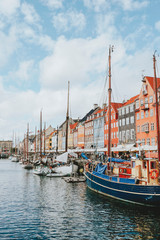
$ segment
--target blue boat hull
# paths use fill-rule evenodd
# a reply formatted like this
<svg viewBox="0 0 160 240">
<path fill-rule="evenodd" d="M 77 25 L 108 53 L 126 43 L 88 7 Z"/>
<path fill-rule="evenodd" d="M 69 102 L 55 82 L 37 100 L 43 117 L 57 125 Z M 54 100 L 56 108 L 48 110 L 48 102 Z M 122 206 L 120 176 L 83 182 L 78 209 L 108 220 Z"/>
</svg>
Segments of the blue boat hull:
<svg viewBox="0 0 160 240">
<path fill-rule="evenodd" d="M 113 181 L 110 179 L 106 179 L 104 175 L 93 172 L 94 173 L 88 172 L 85 173 L 86 178 L 87 186 L 91 189 L 95 191 L 104 195 L 109 196 L 113 198 L 129 202 L 139 204 L 153 206 L 159 206 L 160 208 L 160 186 L 158 185 L 140 185 L 136 184 L 122 183 L 118 181 Z"/>
</svg>

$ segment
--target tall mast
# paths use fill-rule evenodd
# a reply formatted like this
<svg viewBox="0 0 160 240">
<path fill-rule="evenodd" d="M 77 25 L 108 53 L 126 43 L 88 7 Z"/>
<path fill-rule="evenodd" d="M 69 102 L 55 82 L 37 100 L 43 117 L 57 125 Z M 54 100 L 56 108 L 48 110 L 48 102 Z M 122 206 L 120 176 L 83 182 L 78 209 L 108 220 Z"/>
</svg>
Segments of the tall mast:
<svg viewBox="0 0 160 240">
<path fill-rule="evenodd" d="M 42 158 L 42 109 L 40 112 L 40 158 Z"/>
<path fill-rule="evenodd" d="M 112 93 L 111 84 L 111 53 L 113 50 L 113 46 L 110 46 L 109 49 L 109 81 L 108 96 L 108 157 L 111 157 L 111 91 Z"/>
<path fill-rule="evenodd" d="M 15 156 L 17 154 L 16 145 L 17 144 L 16 141 L 16 132 L 15 135 Z"/>
<path fill-rule="evenodd" d="M 27 125 L 27 162 L 28 160 L 28 148 L 29 136 L 29 122 Z"/>
<path fill-rule="evenodd" d="M 23 155 L 25 160 L 26 158 L 26 146 L 25 141 L 26 141 L 25 137 L 25 133 L 24 135 L 24 146 Z"/>
<path fill-rule="evenodd" d="M 44 124 L 44 154 L 45 156 L 45 151 L 46 145 L 45 147 L 46 144 L 45 139 L 45 135 L 46 125 L 46 121 Z"/>
<path fill-rule="evenodd" d="M 35 126 L 35 154 L 36 156 L 37 146 L 37 141 L 36 136 L 37 132 L 37 128 Z"/>
<path fill-rule="evenodd" d="M 68 80 L 68 93 L 67 106 L 66 122 L 66 141 L 65 150 L 67 153 L 68 147 L 68 130 L 69 116 L 69 93 L 70 83 Z"/>
<path fill-rule="evenodd" d="M 56 145 L 56 154 L 58 151 L 58 125 L 57 127 L 57 132 Z"/>
<path fill-rule="evenodd" d="M 153 60 L 154 76 L 154 81 L 155 93 L 155 97 L 156 113 L 156 118 L 157 134 L 157 140 L 158 156 L 158 160 L 160 163 L 160 140 L 159 125 L 159 108 L 158 97 L 157 84 L 156 69 L 156 61 L 155 52 L 153 56 Z"/>
</svg>

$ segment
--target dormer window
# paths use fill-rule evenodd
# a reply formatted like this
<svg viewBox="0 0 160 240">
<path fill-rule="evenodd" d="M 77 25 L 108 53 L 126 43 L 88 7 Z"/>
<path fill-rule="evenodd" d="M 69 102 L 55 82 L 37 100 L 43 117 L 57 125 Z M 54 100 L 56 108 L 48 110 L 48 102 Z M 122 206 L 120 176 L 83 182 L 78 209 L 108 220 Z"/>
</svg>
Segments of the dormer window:
<svg viewBox="0 0 160 240">
<path fill-rule="evenodd" d="M 146 95 L 147 93 L 147 84 L 144 84 L 142 87 L 142 91 L 143 95 Z"/>
</svg>

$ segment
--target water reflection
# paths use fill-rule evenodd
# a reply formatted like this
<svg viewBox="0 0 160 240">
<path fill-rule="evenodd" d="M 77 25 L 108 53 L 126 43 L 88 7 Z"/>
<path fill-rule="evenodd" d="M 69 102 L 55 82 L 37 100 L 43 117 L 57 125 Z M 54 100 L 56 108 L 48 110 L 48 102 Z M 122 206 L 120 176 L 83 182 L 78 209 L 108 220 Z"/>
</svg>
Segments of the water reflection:
<svg viewBox="0 0 160 240">
<path fill-rule="evenodd" d="M 125 204 L 110 198 L 106 198 L 87 189 L 85 183 L 73 184 L 67 184 L 63 179 L 57 178 L 55 179 L 33 175 L 32 171 L 28 171 L 24 169 L 18 164 L 3 160 L 0 163 L 0 194 L 1 198 L 0 205 L 0 239 L 55 239 L 62 240 L 78 239 L 82 240 L 103 239 L 160 239 L 160 212 L 155 209 L 141 207 L 130 204 Z"/>
<path fill-rule="evenodd" d="M 155 208 L 150 208 L 142 206 L 124 203 L 113 199 L 104 197 L 100 195 L 89 190 L 87 190 L 87 195 L 91 205 L 94 206 L 93 210 L 95 215 L 99 213 L 96 212 L 97 208 L 99 209 L 101 223 L 104 218 L 102 213 L 105 212 L 106 216 L 106 227 L 105 231 L 110 233 L 110 239 L 160 239 L 160 210 Z"/>
</svg>

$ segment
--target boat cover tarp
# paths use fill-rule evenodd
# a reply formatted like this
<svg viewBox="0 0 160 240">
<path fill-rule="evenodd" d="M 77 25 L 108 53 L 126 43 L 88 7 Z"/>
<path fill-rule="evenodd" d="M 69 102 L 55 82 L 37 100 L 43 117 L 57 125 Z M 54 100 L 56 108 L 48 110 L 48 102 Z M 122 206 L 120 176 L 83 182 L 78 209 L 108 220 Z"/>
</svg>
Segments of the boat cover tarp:
<svg viewBox="0 0 160 240">
<path fill-rule="evenodd" d="M 96 166 L 95 171 L 99 173 L 104 174 L 106 169 L 107 169 L 107 165 L 102 165 L 104 164 L 100 163 Z"/>
<path fill-rule="evenodd" d="M 121 183 L 134 184 L 136 183 L 136 179 L 132 178 L 120 178 L 118 177 L 105 175 L 105 174 L 94 171 L 93 170 L 93 174 L 104 179 L 112 181 Z"/>
<path fill-rule="evenodd" d="M 130 162 L 130 160 L 121 159 L 117 158 L 109 158 L 108 161 L 111 162 L 109 161 L 119 163 Z"/>
<path fill-rule="evenodd" d="M 88 160 L 88 157 L 83 153 L 81 153 L 81 155 L 84 159 Z"/>
<path fill-rule="evenodd" d="M 62 154 L 58 156 L 57 156 L 56 160 L 59 162 L 62 162 L 67 163 L 68 157 L 68 152 L 66 152 Z"/>
</svg>

